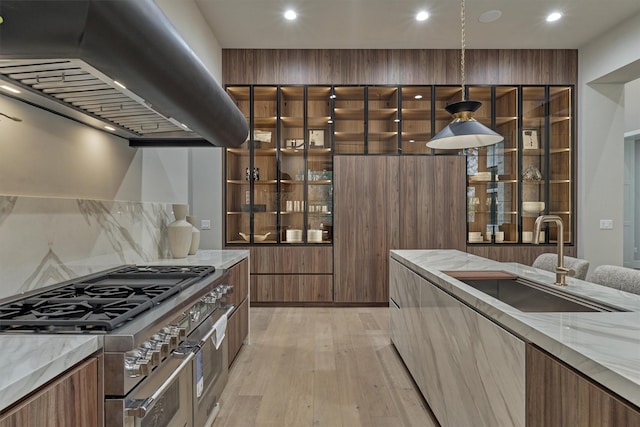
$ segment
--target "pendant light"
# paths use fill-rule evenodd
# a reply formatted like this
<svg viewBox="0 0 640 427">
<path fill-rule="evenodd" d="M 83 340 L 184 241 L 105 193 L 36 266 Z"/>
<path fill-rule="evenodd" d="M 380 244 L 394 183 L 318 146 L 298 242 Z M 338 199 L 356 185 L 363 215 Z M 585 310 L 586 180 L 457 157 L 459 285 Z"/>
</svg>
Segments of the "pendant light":
<svg viewBox="0 0 640 427">
<path fill-rule="evenodd" d="M 502 136 L 482 124 L 473 118 L 473 114 L 482 104 L 478 101 L 467 100 L 465 92 L 465 0 L 461 0 L 461 38 L 462 42 L 461 55 L 461 84 L 463 101 L 452 103 L 445 107 L 446 111 L 453 115 L 453 120 L 442 130 L 438 133 L 426 144 L 428 148 L 439 149 L 455 149 L 457 150 L 487 146 L 495 144 L 504 140 Z"/>
</svg>

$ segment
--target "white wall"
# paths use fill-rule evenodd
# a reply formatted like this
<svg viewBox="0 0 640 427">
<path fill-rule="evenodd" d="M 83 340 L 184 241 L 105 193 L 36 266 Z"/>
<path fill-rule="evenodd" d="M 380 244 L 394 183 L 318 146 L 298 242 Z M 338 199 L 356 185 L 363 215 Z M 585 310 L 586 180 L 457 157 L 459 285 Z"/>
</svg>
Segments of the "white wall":
<svg viewBox="0 0 640 427">
<path fill-rule="evenodd" d="M 130 148 L 126 140 L 0 94 L 0 112 L 21 118 L 23 122 L 15 122 L 0 116 L 0 194 L 45 197 L 60 197 L 76 199 L 143 201 L 174 203 L 186 203 L 188 194 L 187 151 L 180 155 Z"/>
<path fill-rule="evenodd" d="M 211 230 L 201 230 L 201 239 L 200 248 L 205 249 L 216 249 L 221 248 L 223 240 L 222 236 L 223 216 L 222 204 L 223 184 L 222 155 L 223 149 L 217 147 L 190 149 L 189 176 L 189 201 L 191 213 L 201 220 L 211 220 Z M 222 70 L 222 50 L 215 36 L 201 14 L 197 3 L 193 0 L 156 0 L 156 2 L 168 17 L 181 35 L 212 74 L 216 82 L 221 82 Z"/>
<path fill-rule="evenodd" d="M 640 77 L 640 23 L 640 14 L 618 25 L 610 31 L 579 49 L 578 124 L 578 255 L 589 260 L 593 268 L 601 264 L 611 264 L 622 265 L 623 261 L 624 131 L 625 108 L 624 83 Z M 599 230 L 599 219 L 613 219 L 614 230 Z"/>
</svg>

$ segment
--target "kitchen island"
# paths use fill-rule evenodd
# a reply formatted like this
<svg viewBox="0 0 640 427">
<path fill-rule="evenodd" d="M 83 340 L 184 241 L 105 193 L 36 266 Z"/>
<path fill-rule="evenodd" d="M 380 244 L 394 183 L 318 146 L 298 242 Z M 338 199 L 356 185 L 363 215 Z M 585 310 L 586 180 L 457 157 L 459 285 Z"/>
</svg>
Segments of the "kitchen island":
<svg viewBox="0 0 640 427">
<path fill-rule="evenodd" d="M 632 413 L 637 413 L 640 402 L 640 296 L 627 293 L 570 278 L 564 292 L 607 303 L 628 311 L 624 312 L 527 312 L 521 311 L 445 273 L 457 271 L 502 271 L 553 287 L 554 274 L 523 265 L 497 262 L 454 250 L 395 250 L 390 253 L 391 338 L 441 425 L 546 425 L 532 422 L 531 416 L 541 409 L 535 406 L 541 399 L 543 404 L 560 378 L 561 374 L 535 371 L 534 357 L 542 355 L 591 386 L 610 394 Z M 575 383 L 564 390 L 560 404 L 570 407 L 569 399 L 579 399 Z M 536 391 L 532 385 L 541 382 L 544 386 Z M 588 397 L 586 405 L 596 406 Z M 621 422 L 615 425 L 632 425 Z"/>
<path fill-rule="evenodd" d="M 2 411 L 56 378 L 90 356 L 95 356 L 100 354 L 102 347 L 102 335 L 79 334 L 13 333 L 0 334 L 0 346 L 3 350 L 3 361 L 0 365 L 0 411 Z M 202 250 L 196 254 L 183 259 L 168 259 L 145 263 L 149 265 L 212 265 L 219 269 L 227 269 L 241 262 L 249 257 L 249 251 L 243 250 Z"/>
</svg>

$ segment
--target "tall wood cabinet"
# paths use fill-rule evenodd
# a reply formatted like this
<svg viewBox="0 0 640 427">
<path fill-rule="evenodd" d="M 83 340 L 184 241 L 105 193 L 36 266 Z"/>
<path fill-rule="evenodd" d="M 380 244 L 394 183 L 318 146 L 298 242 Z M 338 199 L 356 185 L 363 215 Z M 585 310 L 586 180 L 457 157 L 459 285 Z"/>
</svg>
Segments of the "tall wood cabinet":
<svg viewBox="0 0 640 427">
<path fill-rule="evenodd" d="M 334 301 L 341 303 L 388 303 L 388 257 L 390 249 L 440 248 L 464 250 L 465 210 L 465 160 L 464 156 L 336 156 L 334 160 L 335 180 L 334 291 Z"/>
</svg>

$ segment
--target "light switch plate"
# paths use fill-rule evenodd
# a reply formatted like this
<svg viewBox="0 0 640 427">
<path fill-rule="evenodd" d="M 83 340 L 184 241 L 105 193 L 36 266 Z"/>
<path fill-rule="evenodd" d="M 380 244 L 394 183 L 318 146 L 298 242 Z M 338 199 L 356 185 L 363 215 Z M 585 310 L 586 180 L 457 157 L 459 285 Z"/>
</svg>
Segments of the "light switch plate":
<svg viewBox="0 0 640 427">
<path fill-rule="evenodd" d="M 613 220 L 609 220 L 601 219 L 600 222 L 600 229 L 605 230 L 609 230 L 613 229 Z"/>
<path fill-rule="evenodd" d="M 201 220 L 201 229 L 204 230 L 210 230 L 211 228 L 211 221 L 209 220 Z"/>
</svg>

